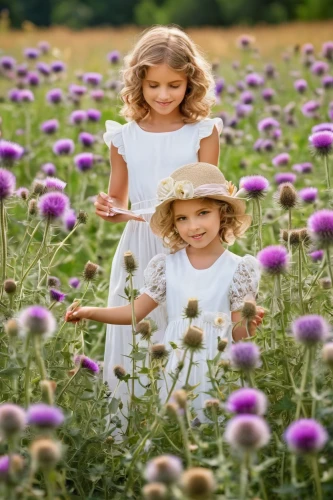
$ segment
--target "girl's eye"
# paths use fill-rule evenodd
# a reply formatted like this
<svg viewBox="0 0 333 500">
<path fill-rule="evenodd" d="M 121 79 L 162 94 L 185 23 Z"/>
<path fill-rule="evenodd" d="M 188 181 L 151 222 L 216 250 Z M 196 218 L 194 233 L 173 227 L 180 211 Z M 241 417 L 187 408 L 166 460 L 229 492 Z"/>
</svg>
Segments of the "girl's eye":
<svg viewBox="0 0 333 500">
<path fill-rule="evenodd" d="M 185 219 L 185 217 L 179 217 L 178 219 L 177 217 L 177 222 L 180 221 L 186 220 Z"/>
<path fill-rule="evenodd" d="M 149 87 L 153 89 L 157 88 L 157 86 L 149 85 Z"/>
<path fill-rule="evenodd" d="M 201 212 L 200 211 L 200 216 L 201 214 L 205 215 L 209 213 L 210 212 L 205 210 Z"/>
<path fill-rule="evenodd" d="M 176 86 L 172 86 L 171 84 L 171 88 L 176 89 L 180 87 L 180 85 Z"/>
</svg>

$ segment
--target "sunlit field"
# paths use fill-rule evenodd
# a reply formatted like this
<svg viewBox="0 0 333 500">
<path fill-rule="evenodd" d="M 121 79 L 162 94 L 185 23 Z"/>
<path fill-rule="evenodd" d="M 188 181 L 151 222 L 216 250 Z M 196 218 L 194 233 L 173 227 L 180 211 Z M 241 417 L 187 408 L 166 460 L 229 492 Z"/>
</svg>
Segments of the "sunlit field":
<svg viewBox="0 0 333 500">
<path fill-rule="evenodd" d="M 187 30 L 214 66 L 216 104 L 212 115 L 222 117 L 220 169 L 242 191 L 254 220 L 246 236 L 231 247 L 235 253 L 257 255 L 263 272 L 257 304 L 266 309 L 265 321 L 254 337 L 231 347 L 216 340 L 216 356 L 206 364 L 213 389 L 207 396 L 204 422 L 198 421 L 191 404 L 199 389 L 188 385 L 175 392 L 171 386 L 167 400 L 159 398 L 159 381 L 163 380 L 168 353 L 176 344 L 156 348 L 149 321 L 133 330 L 133 372 L 127 374 L 120 365 L 115 368 L 119 384 L 112 388 L 103 383 L 104 325 L 85 321 L 74 325 L 63 322 L 66 309 L 75 299 L 94 306 L 106 306 L 112 259 L 124 225 L 113 225 L 95 216 L 93 202 L 100 191 L 107 192 L 110 172 L 108 150 L 102 138 L 105 119 L 119 119 L 122 59 L 141 31 L 135 28 L 73 32 L 58 28 L 42 32 L 27 24 L 24 32 L 0 32 L 0 258 L 0 389 L 0 497 L 8 499 L 213 499 L 329 499 L 332 495 L 333 424 L 332 259 L 333 233 L 333 22 L 250 28 Z M 116 396 L 121 384 L 127 384 L 132 396 L 126 409 Z M 245 301 L 242 314 L 250 322 L 254 303 Z M 143 396 L 133 394 L 133 379 L 141 384 Z M 175 384 L 183 367 L 172 373 Z M 130 301 L 135 290 L 126 290 Z"/>
</svg>

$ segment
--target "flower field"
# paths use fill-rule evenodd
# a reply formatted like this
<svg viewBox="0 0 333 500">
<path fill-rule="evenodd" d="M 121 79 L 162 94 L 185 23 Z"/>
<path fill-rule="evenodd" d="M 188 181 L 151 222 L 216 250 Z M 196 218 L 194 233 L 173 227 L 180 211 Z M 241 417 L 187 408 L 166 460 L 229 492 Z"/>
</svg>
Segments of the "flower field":
<svg viewBox="0 0 333 500">
<path fill-rule="evenodd" d="M 132 371 L 128 374 L 120 364 L 113 368 L 119 383 L 113 388 L 103 383 L 104 325 L 92 322 L 64 323 L 65 310 L 73 301 L 98 306 L 106 305 L 112 259 L 124 225 L 111 225 L 93 214 L 96 193 L 107 190 L 110 171 L 108 151 L 102 139 L 105 119 L 119 120 L 120 71 L 126 43 L 113 45 L 86 62 L 82 48 L 77 60 L 62 38 L 57 46 L 33 35 L 34 44 L 26 44 L 22 34 L 0 54 L 0 314 L 1 318 L 0 337 L 0 497 L 8 499 L 227 499 L 330 499 L 333 486 L 333 341 L 332 337 L 333 297 L 333 41 L 326 37 L 313 47 L 311 37 L 276 43 L 269 53 L 259 34 L 256 42 L 250 35 L 233 36 L 233 57 L 223 58 L 221 52 L 209 46 L 214 71 L 216 103 L 213 114 L 223 119 L 220 168 L 248 200 L 248 209 L 254 220 L 246 236 L 231 247 L 232 252 L 257 256 L 263 272 L 257 304 L 265 308 L 265 318 L 255 337 L 230 346 L 216 338 L 216 356 L 206 363 L 213 388 L 206 398 L 203 423 L 194 415 L 190 405 L 198 388 L 189 386 L 173 391 L 183 364 L 179 363 L 166 401 L 159 397 L 159 380 L 163 380 L 168 353 L 175 345 L 153 344 L 154 325 L 147 319 L 133 326 Z M 185 350 L 201 348 L 205 338 L 196 338 L 190 323 L 196 305 L 192 300 L 184 312 L 190 325 L 184 336 Z M 130 253 L 123 258 L 129 277 L 125 292 L 130 303 L 134 298 L 135 267 Z M 126 383 L 132 396 L 126 409 L 118 401 L 117 390 Z M 252 300 L 246 300 L 241 314 L 250 322 L 255 310 Z M 140 396 L 134 392 L 136 383 L 141 384 Z"/>
</svg>

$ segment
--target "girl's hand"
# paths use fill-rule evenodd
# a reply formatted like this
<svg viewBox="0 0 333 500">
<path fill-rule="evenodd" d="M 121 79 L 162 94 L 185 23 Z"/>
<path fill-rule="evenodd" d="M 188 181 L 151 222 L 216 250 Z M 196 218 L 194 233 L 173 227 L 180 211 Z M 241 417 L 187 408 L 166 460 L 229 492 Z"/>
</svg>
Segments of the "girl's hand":
<svg viewBox="0 0 333 500">
<path fill-rule="evenodd" d="M 256 332 L 256 328 L 262 323 L 264 315 L 265 315 L 265 309 L 257 306 L 256 309 L 256 315 L 254 319 L 248 324 L 248 329 L 250 336 L 254 336 Z"/>
<path fill-rule="evenodd" d="M 85 307 L 81 307 L 76 303 L 74 302 L 66 312 L 65 319 L 66 322 L 71 322 L 76 323 L 80 321 L 81 319 L 85 319 L 87 316 L 87 308 Z"/>
<path fill-rule="evenodd" d="M 106 193 L 100 192 L 97 197 L 97 199 L 94 203 L 95 207 L 95 213 L 104 220 L 113 223 L 126 222 L 130 220 L 135 220 L 146 221 L 142 218 L 138 217 L 133 217 L 129 214 L 114 214 L 112 211 L 112 206 L 116 207 L 113 200 Z"/>
</svg>

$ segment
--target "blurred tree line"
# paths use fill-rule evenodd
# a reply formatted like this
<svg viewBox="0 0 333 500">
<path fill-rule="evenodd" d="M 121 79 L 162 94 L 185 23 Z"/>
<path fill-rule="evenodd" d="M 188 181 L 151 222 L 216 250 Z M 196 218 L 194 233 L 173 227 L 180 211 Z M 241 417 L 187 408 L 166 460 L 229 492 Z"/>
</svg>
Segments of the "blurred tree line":
<svg viewBox="0 0 333 500">
<path fill-rule="evenodd" d="M 0 10 L 8 9 L 12 27 L 20 27 L 23 21 L 27 20 L 38 26 L 49 26 L 53 24 L 62 24 L 78 30 L 86 26 L 108 25 L 117 26 L 129 24 L 145 25 L 175 23 L 184 27 L 208 25 L 215 26 L 227 26 L 235 24 L 253 24 L 261 22 L 272 23 L 278 23 L 293 20 L 309 20 L 333 18 L 333 0 L 165 0 L 113 0 L 109 1 L 101 0 L 0 0 Z"/>
</svg>

